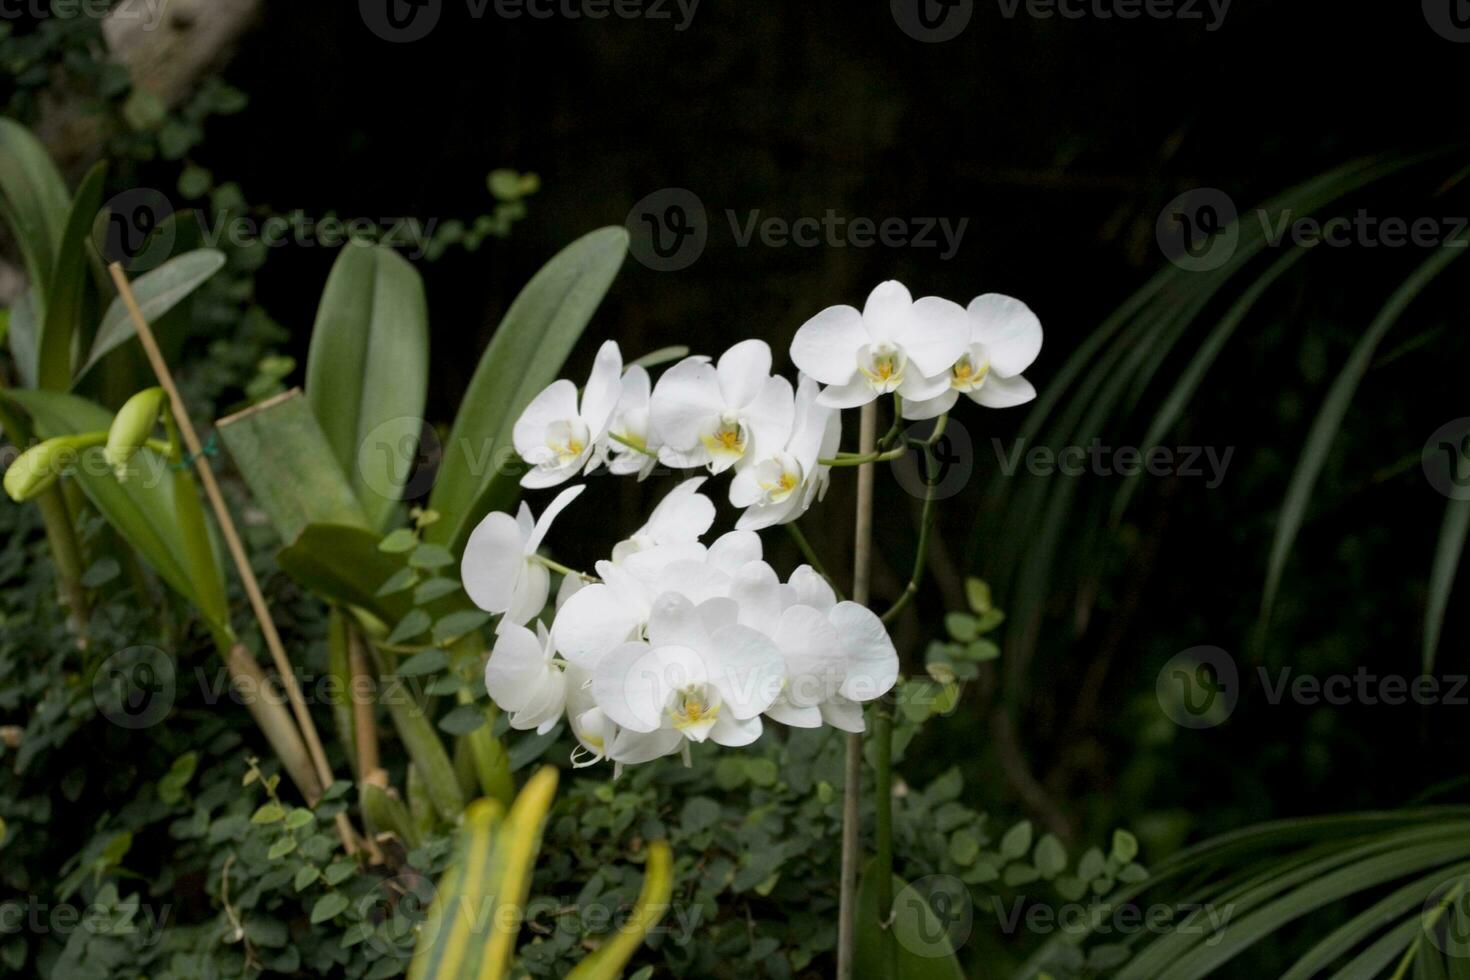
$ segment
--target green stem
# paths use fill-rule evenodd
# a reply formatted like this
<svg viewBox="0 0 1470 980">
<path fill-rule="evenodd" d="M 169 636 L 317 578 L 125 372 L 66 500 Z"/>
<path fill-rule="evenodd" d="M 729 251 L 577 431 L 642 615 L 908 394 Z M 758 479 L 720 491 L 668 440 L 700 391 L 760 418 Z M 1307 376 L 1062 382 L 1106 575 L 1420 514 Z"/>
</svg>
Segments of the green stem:
<svg viewBox="0 0 1470 980">
<path fill-rule="evenodd" d="M 880 929 L 891 930 L 893 899 L 892 799 L 892 775 L 891 760 L 892 738 L 892 708 L 885 699 L 875 705 L 873 733 L 875 756 L 875 781 L 876 827 L 875 859 L 872 873 L 877 875 L 876 890 Z M 896 945 L 890 936 L 885 936 L 882 947 L 888 960 L 888 975 L 896 976 Z"/>
<path fill-rule="evenodd" d="M 921 515 L 919 534 L 913 567 L 909 580 L 901 594 L 881 617 L 882 622 L 889 623 L 901 613 L 919 591 L 925 569 L 927 552 L 933 523 L 936 500 L 935 496 L 936 470 L 933 454 L 928 451 L 929 445 L 925 444 L 926 492 Z"/>
<path fill-rule="evenodd" d="M 564 575 L 580 577 L 584 582 L 593 583 L 600 581 L 597 577 L 571 568 L 546 557 L 536 554 L 529 557 L 550 570 Z"/>
<path fill-rule="evenodd" d="M 834 458 L 826 458 L 818 460 L 819 465 L 834 467 L 854 467 L 876 462 L 889 461 L 901 457 L 907 450 L 907 446 L 899 446 L 883 452 L 875 451 L 853 455 L 840 455 Z"/>
<path fill-rule="evenodd" d="M 80 547 L 72 520 L 59 486 L 54 485 L 37 496 L 36 501 L 57 570 L 59 588 L 68 610 L 68 621 L 74 634 L 80 634 L 88 619 L 86 593 L 80 581 L 83 572 Z"/>
<path fill-rule="evenodd" d="M 657 458 L 658 453 L 649 449 L 645 446 L 641 446 L 614 433 L 609 432 L 609 438 L 613 441 L 625 447 L 650 457 Z"/>
<path fill-rule="evenodd" d="M 795 521 L 784 525 L 787 530 L 808 562 L 816 572 L 824 578 L 832 588 L 839 601 L 844 598 L 842 590 L 832 576 L 828 573 L 821 560 L 804 534 Z"/>
</svg>

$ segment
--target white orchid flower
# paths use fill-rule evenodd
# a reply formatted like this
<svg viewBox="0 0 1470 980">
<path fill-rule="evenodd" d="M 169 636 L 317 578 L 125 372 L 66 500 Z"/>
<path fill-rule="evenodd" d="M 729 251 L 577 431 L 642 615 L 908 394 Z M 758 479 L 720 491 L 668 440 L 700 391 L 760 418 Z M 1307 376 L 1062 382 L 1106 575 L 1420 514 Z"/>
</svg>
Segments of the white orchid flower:
<svg viewBox="0 0 1470 980">
<path fill-rule="evenodd" d="M 852 733 L 865 730 L 861 705 L 887 693 L 897 681 L 899 663 L 896 651 L 879 617 L 865 607 L 850 601 L 839 602 L 829 583 L 809 566 L 800 566 L 778 591 L 783 610 L 775 621 L 766 612 L 763 618 L 776 624 L 770 632 L 786 663 L 786 677 L 781 695 L 766 712 L 768 716 L 792 727 L 818 727 L 824 723 Z"/>
<path fill-rule="evenodd" d="M 612 454 L 608 464 L 610 472 L 619 475 L 637 474 L 639 481 L 646 479 L 658 462 L 657 449 L 653 442 L 650 427 L 651 381 L 646 368 L 636 364 L 627 368 L 621 380 L 621 393 L 609 429 L 606 450 Z"/>
<path fill-rule="evenodd" d="M 927 400 L 943 393 L 949 382 L 947 373 L 964 351 L 970 333 L 964 310 L 952 301 L 928 296 L 915 301 L 902 283 L 887 280 L 871 292 L 861 313 L 853 307 L 842 305 L 827 307 L 798 328 L 789 353 L 799 369 L 828 387 L 820 396 L 821 403 L 838 408 L 858 407 L 895 391 L 907 402 Z"/>
<path fill-rule="evenodd" d="M 972 300 L 966 310 L 970 328 L 970 343 L 948 370 L 949 388 L 934 398 L 904 405 L 904 416 L 911 419 L 932 418 L 950 410 L 962 393 L 977 404 L 991 408 L 1005 408 L 1027 403 L 1036 397 L 1035 388 L 1020 374 L 1034 362 L 1042 347 L 1043 333 L 1039 318 L 1020 300 L 998 294 L 984 294 Z"/>
<path fill-rule="evenodd" d="M 530 488 L 543 488 L 557 485 L 575 476 L 580 470 L 591 471 L 601 459 L 594 451 L 607 432 L 621 393 L 622 356 L 615 341 L 606 341 L 598 351 L 591 374 L 579 401 L 576 387 L 570 380 L 558 379 L 536 396 L 517 419 L 511 433 L 515 450 L 533 468 L 521 479 L 521 485 Z"/>
<path fill-rule="evenodd" d="M 705 546 L 694 543 L 658 546 L 628 555 L 619 563 L 604 560 L 596 563 L 595 570 L 600 581 L 584 586 L 569 596 L 557 615 L 551 631 L 554 647 L 568 661 L 590 669 L 609 651 L 621 643 L 643 637 L 654 600 L 660 592 L 659 584 L 670 565 L 701 566 L 706 556 Z"/>
<path fill-rule="evenodd" d="M 493 701 L 509 715 L 509 725 L 517 730 L 534 729 L 540 734 L 548 733 L 560 720 L 567 702 L 567 681 L 560 662 L 554 660 L 549 635 L 544 625 L 538 622 L 536 634 L 523 626 L 511 624 L 501 630 L 485 668 L 485 687 Z"/>
<path fill-rule="evenodd" d="M 566 687 L 565 707 L 570 729 L 579 744 L 572 752 L 571 761 L 574 769 L 589 766 L 606 758 L 609 745 L 615 740 L 618 729 L 597 706 L 591 694 L 592 673 L 581 667 L 568 663 L 563 665 Z"/>
<path fill-rule="evenodd" d="M 732 346 L 713 366 L 704 358 L 688 357 L 664 373 L 653 390 L 650 414 L 653 433 L 661 445 L 659 458 L 669 466 L 684 467 L 707 465 L 712 473 L 719 473 L 738 463 L 766 455 L 787 442 L 793 422 L 793 392 L 789 380 L 771 375 L 771 351 L 763 340 L 747 340 Z"/>
<path fill-rule="evenodd" d="M 785 665 L 772 640 L 753 628 L 738 624 L 739 606 L 732 599 L 713 599 L 696 605 L 681 595 L 671 593 L 658 597 L 649 623 L 648 640 L 622 644 L 606 655 L 593 672 L 592 695 L 607 718 L 623 729 L 608 755 L 615 761 L 633 764 L 679 751 L 688 742 L 712 741 L 725 746 L 743 746 L 755 741 L 763 730 L 760 716 L 780 693 Z"/>
<path fill-rule="evenodd" d="M 612 557 L 613 563 L 620 563 L 630 555 L 662 545 L 695 543 L 712 527 L 716 511 L 712 501 L 698 491 L 705 481 L 706 477 L 696 477 L 682 482 L 671 490 L 655 507 L 645 524 L 626 539 L 614 546 Z"/>
<path fill-rule="evenodd" d="M 538 519 L 534 519 L 528 505 L 523 501 L 515 517 L 499 511 L 488 514 L 470 535 L 461 562 L 461 580 L 472 601 L 484 611 L 503 614 L 499 630 L 504 630 L 508 624 L 523 625 L 543 609 L 548 599 L 550 582 L 548 569 L 538 558 L 536 552 L 558 514 L 584 491 L 584 484 L 562 490 Z"/>
<path fill-rule="evenodd" d="M 736 529 L 755 530 L 792 521 L 804 514 L 814 500 L 825 494 L 831 467 L 818 464 L 820 459 L 834 457 L 840 444 L 841 433 L 840 412 L 818 400 L 820 390 L 814 378 L 802 376 L 795 397 L 795 423 L 791 437 L 785 447 L 738 472 L 731 482 L 729 498 L 732 505 L 746 509 L 737 522 Z"/>
</svg>

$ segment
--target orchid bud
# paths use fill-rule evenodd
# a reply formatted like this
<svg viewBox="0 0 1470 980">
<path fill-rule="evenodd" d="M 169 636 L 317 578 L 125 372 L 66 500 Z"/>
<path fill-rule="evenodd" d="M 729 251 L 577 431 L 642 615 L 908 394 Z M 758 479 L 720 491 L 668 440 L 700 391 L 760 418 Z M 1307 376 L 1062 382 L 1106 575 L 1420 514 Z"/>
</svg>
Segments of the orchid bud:
<svg viewBox="0 0 1470 980">
<path fill-rule="evenodd" d="M 148 441 L 158 421 L 165 397 L 163 388 L 153 387 L 139 392 L 131 397 L 117 413 L 108 434 L 104 455 L 106 461 L 120 476 L 130 459 Z"/>
<path fill-rule="evenodd" d="M 5 492 L 16 502 L 23 502 L 34 498 L 50 487 L 75 460 L 80 450 L 96 444 L 97 435 L 69 436 L 53 438 L 35 445 L 18 456 L 5 471 L 3 482 Z"/>
</svg>

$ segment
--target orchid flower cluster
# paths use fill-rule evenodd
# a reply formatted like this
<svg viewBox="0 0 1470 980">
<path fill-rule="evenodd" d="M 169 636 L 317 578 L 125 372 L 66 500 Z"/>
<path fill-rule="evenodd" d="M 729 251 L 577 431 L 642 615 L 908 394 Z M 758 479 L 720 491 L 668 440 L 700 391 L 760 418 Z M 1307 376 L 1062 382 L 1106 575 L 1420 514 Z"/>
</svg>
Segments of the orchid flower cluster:
<svg viewBox="0 0 1470 980">
<path fill-rule="evenodd" d="M 584 388 L 559 379 L 534 398 L 512 428 L 515 449 L 530 467 L 521 484 L 530 489 L 553 487 L 602 467 L 643 480 L 658 466 L 732 473 L 727 498 L 742 511 L 734 530 L 703 544 L 715 520 L 715 503 L 702 491 L 708 476 L 688 478 L 663 497 L 643 527 L 616 545 L 592 576 L 574 572 L 538 554 L 552 522 L 586 487 L 565 488 L 536 519 L 524 501 L 517 515 L 491 513 L 473 530 L 462 559 L 462 582 L 475 604 L 501 617 L 485 676 L 487 691 L 515 728 L 548 732 L 565 717 L 579 744 L 572 762 L 634 764 L 686 751 L 693 741 L 742 746 L 760 737 L 764 717 L 794 727 L 863 731 L 863 703 L 885 695 L 898 680 L 898 657 L 881 619 L 861 604 L 841 600 L 822 574 L 804 564 L 783 581 L 765 560 L 757 530 L 794 521 L 826 493 L 832 467 L 842 465 L 840 412 L 892 394 L 902 418 L 922 420 L 947 414 L 962 394 L 984 407 L 1009 407 L 1036 397 L 1022 373 L 1038 355 L 1043 334 L 1037 317 L 1019 300 L 991 293 L 964 307 L 936 296 L 914 300 L 905 286 L 891 280 L 872 290 L 862 311 L 846 306 L 827 307 L 798 329 L 789 352 L 799 371 L 796 385 L 772 372 L 771 349 L 759 339 L 738 342 L 717 359 L 690 355 L 666 370 L 655 384 L 644 365 L 625 365 L 616 342 L 602 344 Z M 536 620 L 549 602 L 552 572 L 562 573 L 550 626 Z"/>
</svg>

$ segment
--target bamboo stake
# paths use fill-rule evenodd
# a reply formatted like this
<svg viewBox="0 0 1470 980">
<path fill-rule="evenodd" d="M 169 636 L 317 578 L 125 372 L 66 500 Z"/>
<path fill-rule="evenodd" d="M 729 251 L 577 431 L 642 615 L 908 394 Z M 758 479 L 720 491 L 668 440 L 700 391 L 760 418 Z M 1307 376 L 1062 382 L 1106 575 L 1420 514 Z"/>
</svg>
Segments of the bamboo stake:
<svg viewBox="0 0 1470 980">
<path fill-rule="evenodd" d="M 159 381 L 169 398 L 175 420 L 189 452 L 259 625 L 322 786 L 328 787 L 335 781 L 318 732 L 308 711 L 298 683 L 240 537 L 176 383 L 132 291 L 128 278 L 119 262 L 109 265 L 109 272 L 127 309 L 145 353 Z M 351 855 L 358 850 L 358 838 L 345 812 L 338 814 L 336 821 L 345 849 Z"/>
<path fill-rule="evenodd" d="M 856 896 L 859 853 L 860 787 L 862 768 L 862 735 L 851 734 L 846 737 L 840 891 L 837 978 L 841 980 L 852 980 L 854 967 Z M 871 461 L 859 466 L 857 476 L 852 601 L 866 606 L 869 598 L 875 468 Z M 877 438 L 877 403 L 871 402 L 862 407 L 860 417 L 859 455 L 874 454 Z"/>
</svg>

